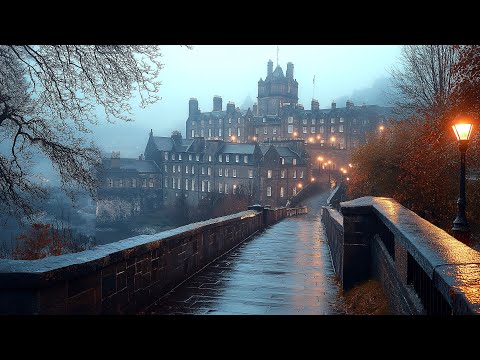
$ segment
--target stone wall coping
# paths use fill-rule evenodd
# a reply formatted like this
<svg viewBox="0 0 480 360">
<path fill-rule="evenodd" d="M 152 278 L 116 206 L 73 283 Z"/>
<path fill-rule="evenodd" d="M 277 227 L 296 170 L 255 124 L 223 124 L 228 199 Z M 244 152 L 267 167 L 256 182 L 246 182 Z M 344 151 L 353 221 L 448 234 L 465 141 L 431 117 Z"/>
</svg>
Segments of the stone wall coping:
<svg viewBox="0 0 480 360">
<path fill-rule="evenodd" d="M 471 312 L 480 313 L 480 253 L 459 241 L 449 234 L 416 214 L 391 198 L 366 196 L 349 201 L 340 203 L 342 214 L 346 216 L 368 214 L 373 212 L 388 228 L 394 234 L 396 241 L 400 242 L 415 259 L 422 268 L 434 282 L 438 289 L 445 295 L 452 298 L 452 306 L 458 301 L 468 308 L 465 312 Z M 466 302 L 459 299 L 463 298 Z"/>
<path fill-rule="evenodd" d="M 166 245 L 168 240 L 180 237 L 184 238 L 198 234 L 208 229 L 226 225 L 248 217 L 253 217 L 261 213 L 253 210 L 249 210 L 229 215 L 190 224 L 151 235 L 140 235 L 104 245 L 97 246 L 92 249 L 80 252 L 48 257 L 36 260 L 0 260 L 0 288 L 25 288 L 40 287 L 45 284 L 63 280 L 77 278 L 113 264 L 139 256 L 149 251 Z"/>
</svg>

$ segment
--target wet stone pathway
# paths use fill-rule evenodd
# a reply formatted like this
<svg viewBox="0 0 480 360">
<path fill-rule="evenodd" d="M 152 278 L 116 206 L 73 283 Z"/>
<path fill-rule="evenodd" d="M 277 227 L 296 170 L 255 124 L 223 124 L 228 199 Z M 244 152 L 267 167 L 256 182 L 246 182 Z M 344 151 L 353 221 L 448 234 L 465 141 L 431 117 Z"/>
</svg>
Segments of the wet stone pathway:
<svg viewBox="0 0 480 360">
<path fill-rule="evenodd" d="M 334 279 L 334 273 L 321 219 L 321 206 L 325 204 L 328 192 L 312 197 L 303 203 L 309 208 L 309 214 L 285 219 L 274 225 L 241 244 L 165 296 L 147 310 L 147 314 L 253 314 L 257 315 L 280 314 L 339 314 L 341 307 L 339 295 L 340 289 L 338 284 Z"/>
</svg>

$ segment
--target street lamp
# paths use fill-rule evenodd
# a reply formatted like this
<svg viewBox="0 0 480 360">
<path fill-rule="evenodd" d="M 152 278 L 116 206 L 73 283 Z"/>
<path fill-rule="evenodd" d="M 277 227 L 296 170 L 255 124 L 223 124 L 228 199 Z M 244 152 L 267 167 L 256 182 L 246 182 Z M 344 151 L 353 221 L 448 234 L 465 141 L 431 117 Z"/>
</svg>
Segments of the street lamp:
<svg viewBox="0 0 480 360">
<path fill-rule="evenodd" d="M 457 121 L 452 127 L 458 141 L 458 145 L 461 153 L 460 172 L 460 193 L 457 201 L 458 209 L 457 215 L 454 221 L 452 230 L 454 234 L 455 238 L 463 242 L 468 242 L 470 237 L 470 231 L 465 212 L 466 207 L 465 184 L 465 156 L 472 130 L 473 125 L 470 120 L 463 118 Z"/>
<path fill-rule="evenodd" d="M 236 138 L 233 134 L 231 137 L 231 141 L 234 142 L 236 141 Z"/>
<path fill-rule="evenodd" d="M 323 161 L 323 157 L 320 156 L 317 158 L 318 162 L 318 171 L 320 175 L 321 162 L 322 163 Z"/>
<path fill-rule="evenodd" d="M 331 165 L 332 161 L 330 160 L 328 160 L 328 178 L 329 190 L 331 187 Z"/>
</svg>

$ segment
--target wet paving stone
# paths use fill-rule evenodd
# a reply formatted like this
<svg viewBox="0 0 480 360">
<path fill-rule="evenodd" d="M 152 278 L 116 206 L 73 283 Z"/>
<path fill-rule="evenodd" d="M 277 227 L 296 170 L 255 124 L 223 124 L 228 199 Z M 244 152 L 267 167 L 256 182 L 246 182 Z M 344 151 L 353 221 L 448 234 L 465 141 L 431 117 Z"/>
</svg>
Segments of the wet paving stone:
<svg viewBox="0 0 480 360">
<path fill-rule="evenodd" d="M 178 315 L 299 315 L 318 314 L 338 314 L 341 307 L 339 295 L 340 289 L 339 285 L 334 279 L 334 273 L 321 219 L 321 206 L 324 205 L 329 194 L 323 193 L 304 202 L 309 209 L 309 214 L 285 219 L 253 237 L 236 248 L 169 293 L 146 310 L 145 314 Z"/>
</svg>

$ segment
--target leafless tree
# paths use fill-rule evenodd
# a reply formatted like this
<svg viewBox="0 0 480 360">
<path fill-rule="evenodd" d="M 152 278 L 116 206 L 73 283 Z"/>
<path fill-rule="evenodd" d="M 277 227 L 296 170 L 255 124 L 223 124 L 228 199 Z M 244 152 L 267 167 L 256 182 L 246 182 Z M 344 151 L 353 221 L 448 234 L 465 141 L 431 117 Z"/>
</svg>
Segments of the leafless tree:
<svg viewBox="0 0 480 360">
<path fill-rule="evenodd" d="M 449 45 L 408 45 L 403 46 L 399 66 L 394 67 L 391 71 L 393 86 L 398 92 L 396 97 L 392 100 L 398 114 L 405 118 L 415 114 L 424 116 L 433 112 L 440 113 L 448 107 L 449 96 L 452 90 L 454 83 L 452 73 L 453 68 L 458 59 L 459 50 L 457 46 Z"/>
<path fill-rule="evenodd" d="M 116 120 L 131 121 L 131 98 L 138 97 L 141 108 L 157 101 L 160 82 L 157 77 L 162 67 L 159 46 L 82 45 L 16 46 L 0 45 L 0 213 L 18 217 L 31 216 L 34 210 L 32 202 L 46 194 L 30 169 L 39 155 L 46 156 L 60 177 L 63 190 L 71 194 L 74 187 L 87 189 L 93 196 L 95 192 L 95 178 L 93 170 L 100 162 L 100 150 L 85 138 L 102 117 L 111 123 Z"/>
</svg>

